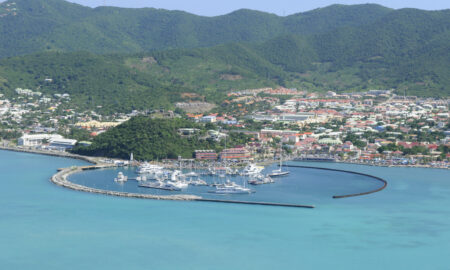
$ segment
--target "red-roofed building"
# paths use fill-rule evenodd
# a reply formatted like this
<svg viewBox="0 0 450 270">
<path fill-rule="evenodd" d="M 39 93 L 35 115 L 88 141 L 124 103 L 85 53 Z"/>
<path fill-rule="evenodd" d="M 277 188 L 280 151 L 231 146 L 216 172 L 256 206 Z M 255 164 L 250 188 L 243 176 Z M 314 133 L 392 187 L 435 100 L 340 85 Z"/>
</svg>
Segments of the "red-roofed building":
<svg viewBox="0 0 450 270">
<path fill-rule="evenodd" d="M 242 147 L 243 148 L 234 148 L 224 149 L 220 154 L 220 159 L 225 160 L 232 160 L 230 159 L 237 160 L 249 160 L 251 157 L 251 153 L 246 149 Z"/>
</svg>

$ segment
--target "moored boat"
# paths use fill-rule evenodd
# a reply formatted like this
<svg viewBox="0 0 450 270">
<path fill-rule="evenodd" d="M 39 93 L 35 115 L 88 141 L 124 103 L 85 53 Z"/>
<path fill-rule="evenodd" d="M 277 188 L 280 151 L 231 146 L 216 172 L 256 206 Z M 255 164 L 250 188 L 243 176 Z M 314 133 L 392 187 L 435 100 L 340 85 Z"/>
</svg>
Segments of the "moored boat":
<svg viewBox="0 0 450 270">
<path fill-rule="evenodd" d="M 123 183 L 127 181 L 128 179 L 127 175 L 126 177 L 122 172 L 119 172 L 116 178 L 114 178 L 114 181 L 119 183 Z"/>
<path fill-rule="evenodd" d="M 255 175 L 260 173 L 264 168 L 251 163 L 252 164 L 248 164 L 241 172 L 241 175 L 244 176 L 250 176 Z"/>
<path fill-rule="evenodd" d="M 267 175 L 267 176 L 260 174 L 253 178 L 248 180 L 248 183 L 254 185 L 258 185 L 265 184 L 274 183 L 274 181 L 271 177 Z"/>
<path fill-rule="evenodd" d="M 211 193 L 222 194 L 249 194 L 254 192 L 254 191 L 250 189 L 240 185 L 239 185 L 234 182 L 229 181 L 231 180 L 227 180 L 226 182 L 221 185 L 217 185 L 215 190 L 208 191 Z"/>
</svg>

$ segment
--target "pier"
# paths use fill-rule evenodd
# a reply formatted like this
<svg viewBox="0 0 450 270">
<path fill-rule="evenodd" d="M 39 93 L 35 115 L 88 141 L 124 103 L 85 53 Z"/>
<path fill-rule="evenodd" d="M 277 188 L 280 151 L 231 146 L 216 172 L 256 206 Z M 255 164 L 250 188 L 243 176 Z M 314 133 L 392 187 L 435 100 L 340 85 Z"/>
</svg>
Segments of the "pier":
<svg viewBox="0 0 450 270">
<path fill-rule="evenodd" d="M 341 172 L 359 175 L 368 177 L 373 179 L 382 183 L 381 187 L 377 189 L 365 192 L 351 194 L 341 195 L 334 195 L 333 198 L 336 199 L 352 197 L 367 195 L 375 193 L 381 191 L 387 187 L 387 181 L 379 177 L 363 173 L 356 172 L 352 171 L 337 169 L 328 168 L 316 167 L 309 166 L 295 165 L 284 165 L 285 167 L 302 168 L 312 169 L 325 170 L 332 171 Z"/>
</svg>

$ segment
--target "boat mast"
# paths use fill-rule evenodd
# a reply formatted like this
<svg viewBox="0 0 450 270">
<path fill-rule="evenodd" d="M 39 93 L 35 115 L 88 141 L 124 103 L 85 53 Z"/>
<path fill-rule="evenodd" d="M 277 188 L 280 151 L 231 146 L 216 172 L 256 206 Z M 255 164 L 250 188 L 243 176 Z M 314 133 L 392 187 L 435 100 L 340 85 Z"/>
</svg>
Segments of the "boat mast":
<svg viewBox="0 0 450 270">
<path fill-rule="evenodd" d="M 282 166 L 282 142 L 280 142 L 280 161 L 279 168 L 281 172 Z"/>
</svg>

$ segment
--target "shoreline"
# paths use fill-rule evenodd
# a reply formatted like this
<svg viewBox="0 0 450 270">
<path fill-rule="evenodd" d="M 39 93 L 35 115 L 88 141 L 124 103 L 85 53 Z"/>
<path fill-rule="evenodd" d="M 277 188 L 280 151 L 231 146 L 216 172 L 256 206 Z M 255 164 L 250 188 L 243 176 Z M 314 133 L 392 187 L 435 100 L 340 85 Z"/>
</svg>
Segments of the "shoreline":
<svg viewBox="0 0 450 270">
<path fill-rule="evenodd" d="M 415 165 L 403 165 L 399 164 L 385 165 L 371 164 L 360 162 L 355 162 L 341 161 L 337 161 L 333 163 L 337 163 L 350 164 L 357 165 L 361 165 L 375 167 L 383 167 L 402 168 L 414 168 L 433 169 L 437 169 L 450 170 L 450 167 L 435 167 L 428 165 L 419 165 L 421 164 Z"/>
<path fill-rule="evenodd" d="M 45 150 L 30 149 L 24 148 L 5 146 L 0 146 L 0 150 L 19 152 L 37 154 L 52 156 L 67 158 L 71 158 L 85 161 L 97 165 L 102 164 L 98 159 L 111 159 L 104 157 L 93 157 L 74 154 L 66 152 Z M 412 168 L 416 168 L 439 169 L 450 170 L 450 167 L 435 167 L 428 165 L 419 165 L 421 164 L 413 165 L 403 165 L 399 164 L 385 165 L 373 164 L 360 162 L 340 161 L 335 161 L 333 162 L 315 162 L 319 164 L 322 163 L 337 163 L 348 164 L 369 166 L 376 167 L 389 167 Z M 279 162 L 276 160 L 264 160 L 256 163 L 257 165 L 264 166 L 270 165 Z M 309 162 L 315 163 L 314 161 L 304 161 Z M 284 160 L 287 161 L 293 161 L 291 160 Z M 301 160 L 297 162 L 302 162 Z"/>
<path fill-rule="evenodd" d="M 0 146 L 0 150 L 11 151 L 15 152 L 28 153 L 42 155 L 52 156 L 65 158 L 69 158 L 81 160 L 94 164 L 99 164 L 99 163 L 96 157 L 93 157 L 78 155 L 66 152 L 57 151 L 43 150 L 31 149 L 15 147 L 4 146 Z"/>
</svg>

